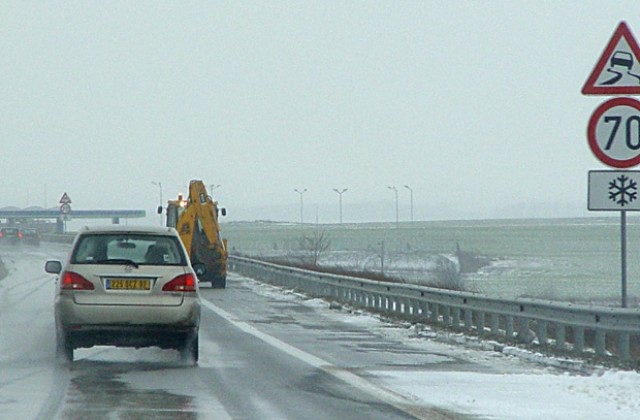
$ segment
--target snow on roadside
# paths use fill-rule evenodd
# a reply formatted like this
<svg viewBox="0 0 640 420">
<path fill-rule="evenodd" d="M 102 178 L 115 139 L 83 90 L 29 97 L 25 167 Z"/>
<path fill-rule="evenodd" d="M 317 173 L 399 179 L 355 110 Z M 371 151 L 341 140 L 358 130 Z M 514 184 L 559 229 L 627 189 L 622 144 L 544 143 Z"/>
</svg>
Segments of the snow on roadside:
<svg viewBox="0 0 640 420">
<path fill-rule="evenodd" d="M 582 419 L 637 419 L 640 408 L 640 375 L 634 372 L 609 371 L 602 375 L 578 376 L 567 373 L 561 374 L 495 374 L 471 372 L 396 372 L 382 371 L 375 373 L 388 387 L 415 400 L 425 404 L 454 409 L 467 414 L 485 416 L 495 419 L 565 419 L 569 418 Z"/>
<path fill-rule="evenodd" d="M 493 367 L 476 371 L 436 370 L 377 370 L 366 372 L 387 388 L 421 404 L 494 419 L 592 419 L 613 418 L 621 420 L 638 418 L 640 410 L 640 376 L 638 372 L 625 371 L 590 365 L 583 361 L 552 357 L 459 334 L 435 331 L 426 326 L 391 321 L 366 312 L 336 305 L 331 306 L 323 299 L 310 299 L 303 294 L 246 279 L 256 292 L 276 299 L 289 300 L 324 311 L 324 315 L 369 328 L 378 328 L 382 335 L 415 347 L 422 347 L 426 352 L 432 350 L 435 343 L 446 344 L 452 353 L 483 366 Z"/>
</svg>

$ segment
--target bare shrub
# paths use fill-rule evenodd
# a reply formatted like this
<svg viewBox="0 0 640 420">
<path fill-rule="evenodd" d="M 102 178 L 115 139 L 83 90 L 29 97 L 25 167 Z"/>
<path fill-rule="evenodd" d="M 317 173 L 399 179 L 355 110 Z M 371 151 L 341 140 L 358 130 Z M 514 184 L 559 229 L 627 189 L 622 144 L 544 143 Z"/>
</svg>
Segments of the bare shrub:
<svg viewBox="0 0 640 420">
<path fill-rule="evenodd" d="M 316 267 L 318 266 L 318 262 L 322 254 L 328 250 L 331 244 L 326 231 L 321 231 L 316 230 L 310 235 L 305 235 L 300 238 L 299 245 L 299 249 L 303 252 L 302 259 L 304 262 Z"/>
<path fill-rule="evenodd" d="M 455 262 L 444 256 L 440 256 L 436 261 L 436 265 L 433 272 L 436 279 L 433 283 L 434 288 L 435 287 L 452 290 L 464 290 L 462 278 L 459 268 Z"/>
</svg>

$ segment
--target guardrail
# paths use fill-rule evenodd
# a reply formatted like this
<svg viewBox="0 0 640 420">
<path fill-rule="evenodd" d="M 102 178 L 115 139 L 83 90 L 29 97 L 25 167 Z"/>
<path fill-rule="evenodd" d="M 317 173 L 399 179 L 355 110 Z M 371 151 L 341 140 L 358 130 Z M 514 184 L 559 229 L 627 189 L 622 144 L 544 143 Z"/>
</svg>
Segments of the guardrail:
<svg viewBox="0 0 640 420">
<path fill-rule="evenodd" d="M 413 321 L 433 324 L 463 332 L 502 339 L 508 342 L 532 345 L 557 352 L 617 361 L 626 363 L 638 361 L 640 346 L 640 309 L 600 307 L 523 298 L 515 300 L 496 299 L 473 293 L 446 290 L 406 284 L 382 282 L 346 276 L 329 274 L 283 266 L 247 258 L 231 256 L 229 260 L 230 270 L 279 286 L 302 291 L 312 296 L 326 298 L 368 310 Z"/>
<path fill-rule="evenodd" d="M 75 238 L 75 233 L 70 233 L 66 234 L 41 234 L 41 239 L 46 242 L 67 243 L 72 243 Z"/>
</svg>

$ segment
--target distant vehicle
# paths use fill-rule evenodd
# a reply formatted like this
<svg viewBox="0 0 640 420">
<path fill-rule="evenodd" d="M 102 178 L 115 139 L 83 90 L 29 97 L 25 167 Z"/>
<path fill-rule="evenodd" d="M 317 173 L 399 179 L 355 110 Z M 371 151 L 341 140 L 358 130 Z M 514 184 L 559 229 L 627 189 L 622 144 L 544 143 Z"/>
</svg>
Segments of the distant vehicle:
<svg viewBox="0 0 640 420">
<path fill-rule="evenodd" d="M 0 243 L 15 245 L 18 245 L 20 242 L 20 229 L 17 227 L 4 227 L 0 229 Z"/>
<path fill-rule="evenodd" d="M 175 228 L 179 233 L 181 239 L 187 251 L 192 264 L 201 263 L 206 266 L 206 274 L 198 277 L 200 282 L 210 282 L 213 288 L 225 288 L 226 284 L 228 255 L 227 240 L 221 238 L 220 227 L 218 220 L 219 214 L 226 216 L 226 208 L 219 209 L 218 204 L 207 192 L 202 180 L 191 180 L 189 184 L 189 195 L 186 200 L 180 195 L 177 200 L 168 200 L 166 219 L 166 225 Z M 158 207 L 158 213 L 162 213 L 162 207 Z"/>
<path fill-rule="evenodd" d="M 18 233 L 19 239 L 24 243 L 30 245 L 39 246 L 41 241 L 40 234 L 36 229 L 28 228 L 21 228 Z"/>
<path fill-rule="evenodd" d="M 199 353 L 198 336 L 201 308 L 196 269 L 199 274 L 205 270 L 204 264 L 192 266 L 179 236 L 173 228 L 144 226 L 138 227 L 113 225 L 106 227 L 84 227 L 76 236 L 66 263 L 56 260 L 48 260 L 45 265 L 45 272 L 58 274 L 54 305 L 56 332 L 56 354 L 65 361 L 73 361 L 74 349 L 103 345 L 122 347 L 156 347 L 179 350 L 182 361 L 197 362 Z"/>
<path fill-rule="evenodd" d="M 622 51 L 616 51 L 612 56 L 610 60 L 611 67 L 620 66 L 625 67 L 629 70 L 631 70 L 633 66 L 634 61 L 633 57 L 630 53 Z"/>
</svg>

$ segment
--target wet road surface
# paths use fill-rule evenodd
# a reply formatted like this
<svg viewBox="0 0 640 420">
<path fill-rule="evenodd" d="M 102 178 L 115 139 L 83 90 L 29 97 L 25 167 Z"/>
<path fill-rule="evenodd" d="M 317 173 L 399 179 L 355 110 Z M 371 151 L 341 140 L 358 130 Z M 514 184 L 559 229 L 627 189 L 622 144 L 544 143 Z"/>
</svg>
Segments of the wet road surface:
<svg viewBox="0 0 640 420">
<path fill-rule="evenodd" d="M 9 418 L 70 419 L 339 419 L 466 418 L 462 415 L 421 405 L 380 385 L 375 373 L 385 371 L 473 370 L 499 373 L 500 365 L 491 360 L 484 364 L 468 360 L 463 349 L 436 343 L 426 350 L 407 343 L 405 326 L 376 320 L 369 316 L 346 313 L 346 309 L 332 310 L 326 302 L 309 299 L 231 274 L 225 290 L 203 287 L 201 291 L 204 304 L 200 335 L 200 360 L 197 366 L 182 366 L 174 350 L 98 348 L 76 350 L 76 360 L 68 365 L 55 360 L 52 304 L 55 278 L 43 272 L 44 261 L 49 258 L 64 258 L 66 246 L 46 244 L 39 248 L 17 250 L 1 248 L 0 254 L 11 272 L 0 283 L 0 391 L 0 411 Z"/>
</svg>

